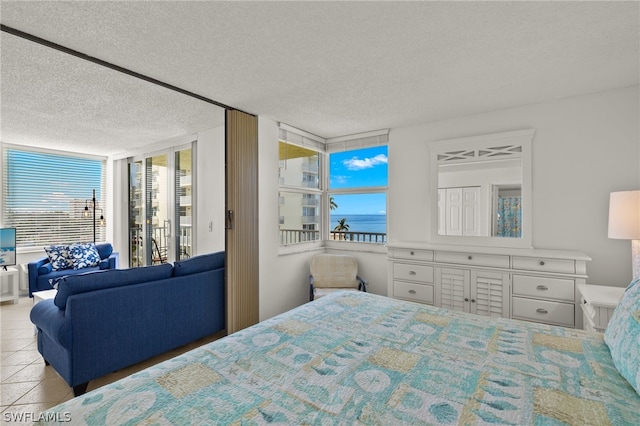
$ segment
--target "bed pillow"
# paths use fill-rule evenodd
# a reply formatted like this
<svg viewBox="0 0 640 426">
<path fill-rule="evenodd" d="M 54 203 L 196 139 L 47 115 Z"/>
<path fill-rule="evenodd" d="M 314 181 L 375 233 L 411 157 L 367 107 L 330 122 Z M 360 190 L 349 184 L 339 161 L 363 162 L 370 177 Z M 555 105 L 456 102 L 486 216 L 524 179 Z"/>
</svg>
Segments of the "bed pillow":
<svg viewBox="0 0 640 426">
<path fill-rule="evenodd" d="M 640 277 L 638 277 L 627 287 L 619 304 L 616 308 L 611 318 L 605 331 L 604 339 L 611 353 L 614 364 L 619 372 L 634 388 L 640 396 L 640 352 L 638 349 L 640 346 Z"/>
<path fill-rule="evenodd" d="M 90 243 L 84 244 L 81 243 L 77 244 L 69 245 L 69 257 L 72 262 L 72 266 L 74 270 L 97 266 L 101 259 L 98 251 L 94 243 Z"/>
<path fill-rule="evenodd" d="M 73 263 L 69 256 L 69 246 L 65 245 L 54 245 L 47 247 L 43 247 L 49 259 L 51 266 L 53 270 L 60 270 L 69 269 L 73 267 Z"/>
</svg>

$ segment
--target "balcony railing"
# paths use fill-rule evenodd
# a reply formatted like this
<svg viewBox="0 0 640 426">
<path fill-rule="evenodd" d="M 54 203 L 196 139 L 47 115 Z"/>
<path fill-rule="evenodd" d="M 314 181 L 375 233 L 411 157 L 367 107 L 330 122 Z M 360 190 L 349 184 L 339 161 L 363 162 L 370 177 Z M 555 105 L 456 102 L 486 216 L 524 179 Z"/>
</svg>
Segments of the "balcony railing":
<svg viewBox="0 0 640 426">
<path fill-rule="evenodd" d="M 330 231 L 329 240 L 346 241 L 359 242 L 372 243 L 383 244 L 387 242 L 387 234 L 385 233 L 366 232 L 350 231 Z"/>
<path fill-rule="evenodd" d="M 329 240 L 338 241 L 346 241 L 379 244 L 385 244 L 387 241 L 387 234 L 384 233 L 349 231 L 330 231 L 329 236 Z M 287 245 L 315 241 L 320 240 L 320 232 L 316 230 L 306 230 L 280 229 L 280 245 Z"/>
<path fill-rule="evenodd" d="M 152 227 L 152 234 L 148 247 L 145 248 L 143 228 L 140 224 L 130 228 L 130 232 L 131 256 L 130 263 L 132 267 L 142 266 L 146 264 L 150 261 L 152 265 L 165 263 L 169 260 L 168 256 L 168 252 L 170 245 L 170 237 L 168 234 L 168 226 L 165 220 L 165 226 L 160 227 L 156 226 Z M 193 242 L 192 231 L 192 227 L 188 225 L 179 227 L 179 247 L 178 251 L 180 260 L 188 258 L 192 255 Z M 146 250 L 150 250 L 150 254 L 148 258 Z"/>
<path fill-rule="evenodd" d="M 300 243 L 307 242 L 316 241 L 320 239 L 320 235 L 319 231 L 315 230 L 303 230 L 295 229 L 297 230 L 280 229 L 280 245 L 287 245 Z"/>
</svg>

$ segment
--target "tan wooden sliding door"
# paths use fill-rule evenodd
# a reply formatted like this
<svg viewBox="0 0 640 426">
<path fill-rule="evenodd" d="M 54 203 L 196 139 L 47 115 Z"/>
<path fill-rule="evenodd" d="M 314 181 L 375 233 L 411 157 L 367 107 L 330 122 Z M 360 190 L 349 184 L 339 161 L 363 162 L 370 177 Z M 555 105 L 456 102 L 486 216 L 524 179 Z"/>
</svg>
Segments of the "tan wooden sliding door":
<svg viewBox="0 0 640 426">
<path fill-rule="evenodd" d="M 259 322 L 259 282 L 258 209 L 258 124 L 257 117 L 237 110 L 226 110 L 226 173 L 227 191 L 226 195 L 227 225 L 226 237 L 227 309 L 227 333 L 232 333 Z"/>
</svg>

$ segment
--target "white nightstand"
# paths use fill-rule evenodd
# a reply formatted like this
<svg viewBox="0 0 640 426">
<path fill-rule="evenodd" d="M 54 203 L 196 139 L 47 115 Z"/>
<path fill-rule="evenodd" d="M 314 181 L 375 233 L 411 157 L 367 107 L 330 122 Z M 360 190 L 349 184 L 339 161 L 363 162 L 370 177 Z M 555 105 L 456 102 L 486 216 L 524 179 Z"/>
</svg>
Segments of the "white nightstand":
<svg viewBox="0 0 640 426">
<path fill-rule="evenodd" d="M 589 331 L 604 332 L 611 317 L 616 307 L 620 301 L 626 288 L 624 287 L 617 287 L 586 284 L 578 284 L 577 289 L 580 295 L 580 303 L 583 313 L 583 328 Z"/>
</svg>

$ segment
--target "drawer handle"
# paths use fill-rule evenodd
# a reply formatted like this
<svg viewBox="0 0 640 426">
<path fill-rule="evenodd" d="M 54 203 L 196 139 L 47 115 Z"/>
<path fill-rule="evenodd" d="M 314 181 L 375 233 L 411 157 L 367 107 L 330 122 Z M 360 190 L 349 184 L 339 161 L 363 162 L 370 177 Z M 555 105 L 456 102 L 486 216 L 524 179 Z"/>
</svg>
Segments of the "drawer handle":
<svg viewBox="0 0 640 426">
<path fill-rule="evenodd" d="M 539 264 L 540 266 L 544 266 L 545 264 L 545 262 L 544 261 L 540 261 Z"/>
<path fill-rule="evenodd" d="M 414 271 L 409 271 L 409 275 L 416 275 L 416 272 Z"/>
<path fill-rule="evenodd" d="M 414 289 L 407 291 L 411 294 L 416 294 L 416 290 L 412 290 Z"/>
<path fill-rule="evenodd" d="M 471 299 L 471 302 L 474 303 L 477 301 L 475 299 Z"/>
<path fill-rule="evenodd" d="M 411 255 L 413 256 L 414 255 L 414 251 L 411 251 L 410 254 Z"/>
<path fill-rule="evenodd" d="M 536 288 L 539 290 L 545 291 L 548 290 L 548 287 L 543 285 L 538 285 Z"/>
<path fill-rule="evenodd" d="M 470 254 L 468 257 L 468 260 L 472 260 L 473 258 Z"/>
<path fill-rule="evenodd" d="M 542 314 L 547 314 L 548 312 L 547 310 L 542 308 L 538 308 L 537 310 L 536 308 L 536 312 Z"/>
<path fill-rule="evenodd" d="M 470 300 L 467 298 L 465 298 L 464 301 L 467 302 Z"/>
</svg>

